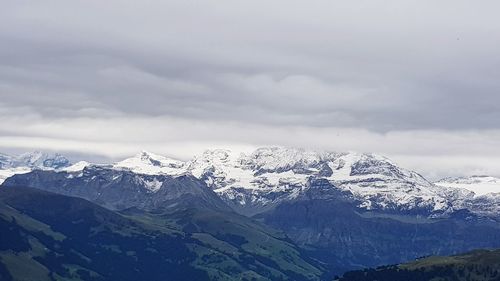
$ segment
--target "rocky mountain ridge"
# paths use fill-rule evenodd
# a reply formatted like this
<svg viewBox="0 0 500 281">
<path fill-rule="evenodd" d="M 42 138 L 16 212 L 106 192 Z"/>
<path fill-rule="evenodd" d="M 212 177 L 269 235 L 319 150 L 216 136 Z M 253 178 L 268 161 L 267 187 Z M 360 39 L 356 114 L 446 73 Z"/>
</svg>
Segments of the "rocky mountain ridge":
<svg viewBox="0 0 500 281">
<path fill-rule="evenodd" d="M 307 187 L 307 182 L 311 179 L 326 179 L 337 189 L 351 194 L 352 199 L 359 201 L 359 207 L 368 210 L 379 210 L 399 212 L 423 212 L 433 216 L 445 215 L 464 208 L 483 214 L 497 214 L 498 197 L 494 194 L 480 194 L 465 188 L 430 182 L 418 173 L 402 168 L 388 158 L 372 154 L 322 152 L 293 148 L 270 147 L 257 149 L 251 154 L 236 153 L 229 150 L 208 150 L 189 161 L 184 162 L 144 152 L 113 165 L 114 168 L 127 169 L 138 173 L 153 174 L 164 174 L 175 176 L 190 174 L 202 180 L 234 208 L 245 214 L 252 215 L 277 205 L 281 202 L 297 198 Z"/>
<path fill-rule="evenodd" d="M 15 169 L 22 169 L 17 173 L 25 173 L 40 167 L 70 174 L 67 177 L 81 177 L 84 171 L 94 167 L 102 167 L 117 171 L 129 171 L 143 177 L 156 176 L 154 181 L 145 180 L 144 190 L 151 194 L 157 192 L 162 184 L 159 176 L 177 177 L 190 175 L 202 181 L 216 193 L 221 199 L 238 212 L 250 216 L 269 210 L 283 202 L 294 200 L 308 189 L 310 180 L 323 179 L 328 181 L 332 186 L 351 200 L 355 201 L 358 207 L 365 210 L 426 215 L 432 217 L 446 216 L 460 209 L 467 209 L 474 213 L 489 216 L 497 216 L 500 212 L 500 194 L 477 192 L 471 186 L 482 180 L 488 179 L 488 184 L 492 184 L 490 178 L 483 177 L 467 181 L 468 189 L 462 178 L 450 183 L 450 179 L 432 183 L 416 172 L 402 168 L 388 158 L 379 155 L 350 152 L 339 153 L 280 147 L 267 147 L 257 149 L 249 154 L 239 153 L 224 149 L 208 150 L 188 161 L 182 161 L 144 151 L 132 157 L 110 165 L 98 165 L 85 162 L 81 162 L 71 165 L 59 155 L 53 159 L 38 157 L 36 161 L 31 161 L 37 157 L 20 157 L 24 159 L 32 159 L 28 163 L 38 163 L 38 166 L 31 164 L 25 168 L 13 165 L 7 166 L 8 176 L 15 174 Z"/>
</svg>

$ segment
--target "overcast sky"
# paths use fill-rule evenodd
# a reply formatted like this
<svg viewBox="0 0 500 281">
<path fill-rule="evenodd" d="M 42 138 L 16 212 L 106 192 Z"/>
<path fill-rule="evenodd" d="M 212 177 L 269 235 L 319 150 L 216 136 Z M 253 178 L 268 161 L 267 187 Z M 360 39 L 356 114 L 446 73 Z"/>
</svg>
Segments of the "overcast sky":
<svg viewBox="0 0 500 281">
<path fill-rule="evenodd" d="M 183 159 L 208 148 L 221 147 L 245 150 L 264 145 L 280 145 L 337 151 L 373 152 L 391 157 L 402 165 L 432 178 L 451 175 L 485 174 L 500 175 L 500 1 L 293 1 L 288 0 L 244 1 L 20 1 L 2 1 L 0 12 L 0 151 L 54 150 L 94 159 L 119 159 L 143 149 Z"/>
</svg>

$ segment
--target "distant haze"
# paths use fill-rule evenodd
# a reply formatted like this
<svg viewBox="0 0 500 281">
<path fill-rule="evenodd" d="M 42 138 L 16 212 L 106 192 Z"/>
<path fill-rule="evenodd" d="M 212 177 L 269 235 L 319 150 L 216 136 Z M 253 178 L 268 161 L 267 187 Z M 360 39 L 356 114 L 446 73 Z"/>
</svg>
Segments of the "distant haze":
<svg viewBox="0 0 500 281">
<path fill-rule="evenodd" d="M 320 150 L 372 152 L 388 156 L 403 166 L 417 171 L 431 178 L 456 175 L 487 174 L 500 176 L 500 24 L 499 1 L 194 1 L 5 1 L 0 12 L 0 152 L 17 152 L 37 149 L 58 151 L 76 158 L 86 157 L 103 161 L 112 161 L 134 154 L 143 149 L 185 160 L 207 148 L 223 147 L 245 151 L 261 146 L 273 145 L 294 146 Z"/>
</svg>

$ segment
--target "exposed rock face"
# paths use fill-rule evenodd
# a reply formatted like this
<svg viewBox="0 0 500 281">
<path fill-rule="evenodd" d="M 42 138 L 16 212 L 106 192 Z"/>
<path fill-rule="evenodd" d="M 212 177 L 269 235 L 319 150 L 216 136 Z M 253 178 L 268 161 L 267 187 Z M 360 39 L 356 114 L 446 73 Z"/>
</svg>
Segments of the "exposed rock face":
<svg viewBox="0 0 500 281">
<path fill-rule="evenodd" d="M 21 186 L 32 187 L 69 196 L 84 198 L 112 209 L 124 209 L 132 207 L 147 209 L 182 205 L 202 207 L 202 206 L 229 211 L 231 210 L 219 197 L 202 182 L 189 175 L 175 177 L 164 175 L 143 175 L 124 170 L 118 170 L 107 167 L 90 166 L 76 172 L 63 172 L 35 170 L 27 174 L 15 175 L 4 182 L 3 186 Z"/>
<path fill-rule="evenodd" d="M 347 269 L 367 267 L 408 261 L 426 255 L 440 255 L 457 253 L 479 248 L 500 247 L 500 226 L 498 222 L 476 216 L 470 212 L 462 210 L 453 213 L 446 219 L 434 219 L 420 216 L 389 213 L 374 211 L 367 211 L 359 208 L 347 197 L 342 192 L 331 187 L 327 181 L 311 182 L 311 187 L 293 201 L 283 203 L 272 210 L 256 216 L 267 224 L 282 230 L 296 243 L 309 251 L 309 254 L 329 264 L 334 271 L 341 272 Z"/>
</svg>

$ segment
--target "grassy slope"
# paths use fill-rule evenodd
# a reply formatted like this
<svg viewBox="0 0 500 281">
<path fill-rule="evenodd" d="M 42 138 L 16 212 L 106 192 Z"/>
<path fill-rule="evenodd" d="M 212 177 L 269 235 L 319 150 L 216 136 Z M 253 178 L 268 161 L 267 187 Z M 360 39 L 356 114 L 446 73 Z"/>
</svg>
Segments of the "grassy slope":
<svg viewBox="0 0 500 281">
<path fill-rule="evenodd" d="M 295 245 L 282 234 L 248 218 L 234 213 L 225 213 L 206 210 L 189 209 L 176 212 L 169 212 L 152 214 L 140 212 L 128 213 L 129 217 L 155 225 L 167 225 L 190 236 L 200 242 L 199 244 L 191 245 L 192 249 L 197 252 L 198 256 L 194 264 L 210 273 L 214 277 L 231 280 L 253 277 L 260 279 L 267 277 L 272 280 L 290 277 L 294 279 L 301 279 L 304 275 L 309 279 L 315 279 L 322 273 L 319 269 L 311 265 L 310 261 L 299 251 Z M 258 272 L 264 272 L 263 276 L 259 276 Z"/>
<path fill-rule="evenodd" d="M 113 212 L 81 199 L 62 196 L 31 189 L 17 188 L 0 190 L 0 226 L 2 233 L 0 240 L 0 280 L 188 280 L 305 280 L 318 280 L 322 272 L 302 255 L 296 247 L 282 235 L 248 219 L 235 214 L 196 209 L 171 212 L 146 213 L 130 210 L 124 214 Z"/>
<path fill-rule="evenodd" d="M 367 281 L 378 280 L 382 281 L 401 280 L 419 280 L 424 281 L 428 280 L 437 281 L 496 281 L 500 280 L 500 249 L 496 250 L 478 250 L 459 255 L 440 257 L 442 256 L 436 256 L 424 258 L 408 263 L 399 265 L 380 267 L 375 269 L 371 269 L 359 271 L 348 272 L 338 280 L 345 281 Z"/>
</svg>

